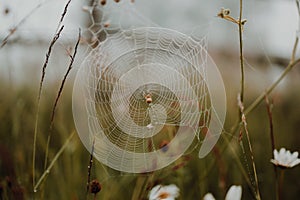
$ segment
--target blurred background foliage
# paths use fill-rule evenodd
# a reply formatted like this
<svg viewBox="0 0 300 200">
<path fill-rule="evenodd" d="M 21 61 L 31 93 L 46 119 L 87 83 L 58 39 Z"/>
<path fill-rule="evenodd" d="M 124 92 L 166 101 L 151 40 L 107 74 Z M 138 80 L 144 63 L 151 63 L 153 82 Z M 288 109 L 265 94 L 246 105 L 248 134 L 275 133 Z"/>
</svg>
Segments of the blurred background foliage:
<svg viewBox="0 0 300 200">
<path fill-rule="evenodd" d="M 53 31 L 42 25 L 45 21 L 38 21 L 38 27 L 33 27 L 37 16 L 46 16 L 39 11 L 28 19 L 28 24 L 21 27 L 6 46 L 0 49 L 0 192 L 3 199 L 30 199 L 34 198 L 32 183 L 32 156 L 34 127 L 37 108 L 37 99 L 41 70 Z M 200 160 L 197 156 L 197 150 L 188 153 L 167 168 L 151 173 L 142 175 L 121 173 L 107 168 L 94 159 L 90 178 L 99 180 L 102 185 L 102 190 L 96 197 L 100 199 L 131 199 L 134 194 L 142 199 L 147 197 L 149 191 L 155 184 L 176 184 L 180 189 L 180 199 L 200 199 L 209 191 L 218 199 L 223 199 L 229 187 L 234 184 L 243 186 L 243 199 L 253 199 L 251 188 L 242 172 L 253 178 L 253 173 L 248 171 L 250 163 L 246 161 L 238 141 L 237 133 L 228 145 L 222 137 L 216 147 L 208 156 Z M 255 9 L 254 3 L 245 2 L 245 14 L 248 20 L 245 30 L 246 85 L 245 102 L 246 107 L 273 82 L 288 63 L 297 27 L 297 15 L 294 1 L 261 1 Z M 85 149 L 76 133 L 52 169 L 49 175 L 39 191 L 34 195 L 38 198 L 51 199 L 85 199 L 90 153 Z M 75 43 L 77 33 L 72 26 L 75 20 L 72 16 L 81 9 L 83 2 L 74 1 L 70 8 L 69 26 L 72 33 L 67 32 L 52 51 L 42 95 L 39 115 L 36 163 L 36 176 L 40 177 L 44 171 L 44 156 L 52 109 L 60 83 L 69 61 L 66 49 Z M 236 27 L 224 21 L 213 21 L 218 28 L 214 31 L 209 51 L 218 66 L 223 78 L 227 95 L 227 113 L 224 137 L 230 138 L 232 128 L 238 118 L 237 96 L 240 85 L 239 56 L 237 48 L 238 38 Z M 276 148 L 285 147 L 293 151 L 300 151 L 300 72 L 298 65 L 287 76 L 282 83 L 268 96 L 273 102 L 273 119 Z M 262 199 L 275 199 L 275 177 L 273 166 L 270 162 L 272 156 L 268 117 L 264 101 L 254 111 L 247 115 L 247 119 Z M 162 10 L 153 11 L 161 4 L 156 0 L 149 6 L 149 2 L 136 0 L 137 8 L 154 20 L 161 20 L 160 24 L 173 28 L 186 29 L 172 21 L 190 19 L 187 27 L 201 19 L 213 19 L 221 7 L 230 7 L 233 13 L 237 13 L 238 1 L 222 2 L 214 1 L 209 2 L 190 0 L 186 2 L 177 1 L 170 6 L 170 1 L 166 1 L 160 8 Z M 82 60 L 82 54 L 79 54 L 67 82 L 56 113 L 49 152 L 50 161 L 72 132 L 76 131 L 72 114 L 72 85 L 76 71 Z M 283 199 L 297 199 L 300 194 L 300 168 L 296 167 L 286 171 L 283 186 Z M 2 22 L 1 39 L 23 14 L 13 3 L 2 1 L 0 5 Z M 52 8 L 54 16 L 59 17 L 65 2 L 52 1 L 58 8 L 49 3 L 41 9 Z M 262 20 L 271 30 L 261 30 L 259 23 L 254 31 L 255 22 Z M 271 20 L 271 16 L 278 18 L 277 6 L 282 6 L 281 21 Z M 289 33 L 281 35 L 281 41 L 277 41 L 279 29 Z M 84 25 L 86 18 L 82 17 L 79 22 Z M 53 20 L 51 27 L 56 27 L 57 20 Z M 37 5 L 37 1 L 30 1 L 29 5 Z M 34 30 L 38 34 L 27 35 Z M 88 198 L 93 198 L 93 194 L 88 194 Z M 163 21 L 165 15 L 171 15 Z M 242 163 L 242 170 L 237 164 Z M 262 10 L 269 7 L 268 12 Z M 190 9 L 190 15 L 185 14 Z M 197 6 L 201 11 L 197 12 Z M 270 36 L 268 41 L 264 39 Z M 226 148 L 222 151 L 224 144 Z"/>
</svg>

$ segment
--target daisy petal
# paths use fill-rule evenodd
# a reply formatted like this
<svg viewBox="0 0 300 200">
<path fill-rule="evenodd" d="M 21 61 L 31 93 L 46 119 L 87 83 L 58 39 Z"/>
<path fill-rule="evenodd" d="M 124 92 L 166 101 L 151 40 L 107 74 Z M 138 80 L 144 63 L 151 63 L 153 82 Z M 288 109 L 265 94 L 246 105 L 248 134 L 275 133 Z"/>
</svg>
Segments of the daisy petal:
<svg viewBox="0 0 300 200">
<path fill-rule="evenodd" d="M 292 160 L 296 160 L 298 157 L 298 152 L 296 150 L 292 155 L 292 157 L 291 155 Z"/>
<path fill-rule="evenodd" d="M 289 167 L 293 167 L 299 164 L 300 164 L 300 159 L 297 159 L 295 160 L 289 164 L 291 166 Z"/>
<path fill-rule="evenodd" d="M 243 187 L 234 185 L 232 186 L 231 186 L 226 195 L 225 200 L 240 200 L 242 196 L 242 188 Z"/>
<path fill-rule="evenodd" d="M 214 196 L 210 193 L 207 193 L 203 198 L 203 200 L 215 200 Z"/>
<path fill-rule="evenodd" d="M 279 154 L 279 153 L 275 148 L 273 151 L 275 161 L 276 160 L 278 160 Z"/>
</svg>

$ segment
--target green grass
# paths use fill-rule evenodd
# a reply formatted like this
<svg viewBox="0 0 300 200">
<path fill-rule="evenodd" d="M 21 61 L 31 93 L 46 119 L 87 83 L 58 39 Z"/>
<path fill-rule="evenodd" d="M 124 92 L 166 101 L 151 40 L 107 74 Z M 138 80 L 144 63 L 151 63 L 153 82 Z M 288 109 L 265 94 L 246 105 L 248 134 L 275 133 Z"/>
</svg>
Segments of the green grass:
<svg viewBox="0 0 300 200">
<path fill-rule="evenodd" d="M 242 136 L 243 146 L 241 145 L 238 133 L 232 133 L 232 129 L 237 121 L 239 114 L 236 97 L 240 89 L 240 78 L 237 55 L 236 60 L 225 57 L 215 60 L 224 79 L 227 96 L 227 116 L 223 134 L 212 152 L 202 160 L 198 158 L 198 148 L 188 152 L 170 166 L 154 172 L 145 174 L 127 174 L 110 169 L 94 159 L 90 172 L 90 180 L 96 179 L 102 184 L 102 190 L 95 196 L 87 191 L 88 169 L 90 158 L 90 154 L 84 147 L 76 133 L 67 144 L 68 139 L 72 133 L 76 132 L 72 114 L 72 76 L 68 79 L 57 108 L 52 131 L 49 149 L 47 147 L 47 139 L 50 129 L 52 111 L 60 82 L 56 79 L 49 81 L 46 72 L 46 82 L 43 87 L 38 116 L 38 124 L 36 146 L 35 183 L 42 177 L 42 183 L 34 193 L 32 162 L 33 143 L 37 106 L 39 75 L 40 68 L 37 67 L 23 75 L 29 80 L 23 83 L 10 77 L 14 77 L 13 70 L 0 75 L 0 199 L 103 199 L 107 200 L 132 199 L 146 199 L 151 188 L 158 184 L 176 184 L 180 189 L 180 195 L 179 200 L 190 200 L 201 199 L 206 193 L 210 192 L 218 199 L 223 199 L 230 185 L 241 185 L 243 189 L 243 199 L 254 199 L 255 182 L 246 135 Z M 300 109 L 299 105 L 300 99 L 299 88 L 300 82 L 298 69 L 294 69 L 284 78 L 288 80 L 285 85 L 275 89 L 269 96 L 274 101 L 273 118 L 275 141 L 276 148 L 285 147 L 292 151 L 300 150 L 299 118 Z M 259 190 L 262 199 L 276 199 L 275 185 L 276 181 L 273 164 L 271 164 L 272 152 L 268 117 L 265 103 L 263 102 L 246 116 L 247 124 L 257 172 Z M 282 184 L 283 188 L 282 199 L 297 199 L 300 195 L 299 165 L 294 168 L 287 169 Z M 256 73 L 251 73 L 249 69 L 245 66 L 245 92 L 244 104 L 246 109 L 266 87 L 256 88 L 259 82 L 267 82 L 256 77 Z M 51 162 L 49 174 L 45 176 L 44 158 L 47 150 L 49 151 L 47 167 Z M 67 63 L 69 58 L 65 55 L 62 62 Z M 64 57 L 54 49 L 55 56 Z M 255 63 L 255 70 L 265 66 L 259 66 Z M 24 62 L 24 68 L 32 64 Z M 251 85 L 254 80 L 256 86 Z M 257 70 L 263 74 L 263 70 Z M 245 148 L 245 154 L 241 149 Z M 0 66 L 4 68 L 8 66 Z"/>
<path fill-rule="evenodd" d="M 0 149 L 1 163 L 0 180 L 3 199 L 10 199 L 15 195 L 23 194 L 25 199 L 30 199 L 34 197 L 49 199 L 86 199 L 86 187 L 89 159 L 89 154 L 76 134 L 71 141 L 61 156 L 54 165 L 38 192 L 33 195 L 32 182 L 32 151 L 37 91 L 36 87 L 26 85 L 16 85 L 12 86 L 2 80 L 1 84 L 0 115 Z M 165 184 L 175 183 L 180 189 L 180 199 L 200 199 L 208 192 L 212 192 L 214 196 L 221 199 L 232 184 L 243 185 L 243 199 L 253 199 L 250 188 L 237 163 L 241 162 L 244 171 L 248 175 L 247 167 L 251 164 L 244 162 L 245 155 L 241 154 L 241 149 L 235 137 L 228 145 L 233 148 L 239 159 L 235 157 L 229 147 L 223 152 L 212 152 L 204 159 L 198 159 L 196 150 L 177 161 L 167 168 L 145 175 L 119 173 L 107 168 L 95 160 L 91 172 L 91 179 L 98 179 L 102 185 L 102 190 L 96 197 L 100 199 L 131 199 L 132 195 L 141 191 L 143 198 L 147 197 L 150 188 L 158 183 Z M 275 180 L 273 165 L 269 162 L 272 157 L 267 115 L 264 102 L 259 107 L 247 116 L 248 126 L 252 143 L 262 199 L 275 199 L 275 190 Z M 300 109 L 298 105 L 300 98 L 296 87 L 288 85 L 286 90 L 275 90 L 273 116 L 276 147 L 285 147 L 291 150 L 299 150 L 300 143 L 299 128 L 299 117 Z M 54 123 L 54 129 L 50 146 L 50 161 L 69 136 L 75 129 L 72 115 L 71 100 L 71 82 L 66 87 L 58 108 Z M 46 140 L 49 129 L 51 112 L 56 93 L 54 88 L 48 87 L 42 98 L 39 119 L 37 147 L 36 174 L 38 179 L 44 171 L 43 165 Z M 299 196 L 300 181 L 294 177 L 299 176 L 299 166 L 286 171 L 284 182 L 284 199 L 295 199 Z M 225 130 L 230 130 L 236 119 L 237 109 L 232 109 L 228 111 L 228 116 L 225 126 Z M 220 139 L 217 145 L 216 151 L 224 144 L 224 139 Z M 171 170 L 175 165 L 185 165 L 177 170 Z M 92 199 L 94 197 L 89 193 L 88 198 Z M 253 178 L 253 173 L 248 174 Z M 225 133 L 226 138 L 230 135 Z M 297 85 L 299 81 L 295 80 Z M 143 187 L 139 186 L 141 182 Z"/>
</svg>

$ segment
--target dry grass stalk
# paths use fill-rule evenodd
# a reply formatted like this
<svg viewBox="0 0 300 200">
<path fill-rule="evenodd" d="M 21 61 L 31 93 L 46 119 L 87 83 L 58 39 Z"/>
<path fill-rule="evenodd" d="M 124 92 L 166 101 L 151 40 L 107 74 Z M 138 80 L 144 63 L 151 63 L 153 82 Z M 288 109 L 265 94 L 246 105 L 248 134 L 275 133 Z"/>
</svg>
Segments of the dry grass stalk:
<svg viewBox="0 0 300 200">
<path fill-rule="evenodd" d="M 35 184 L 35 164 L 36 150 L 36 146 L 38 123 L 39 116 L 40 102 L 43 85 L 46 72 L 47 64 L 48 66 L 48 61 L 52 51 L 52 48 L 60 36 L 61 33 L 64 27 L 65 26 L 62 26 L 57 33 L 56 33 L 51 42 L 47 52 L 46 54 L 46 58 L 42 68 L 42 74 L 40 82 L 38 95 L 37 100 L 37 108 L 35 122 L 34 136 L 33 147 L 33 164 L 32 162 L 33 168 L 33 172 L 32 170 L 33 178 L 33 187 Z"/>
<path fill-rule="evenodd" d="M 48 63 L 52 50 L 53 47 L 57 40 L 59 39 L 60 35 L 64 28 L 64 26 L 61 26 L 61 22 L 62 23 L 67 12 L 67 9 L 71 1 L 72 0 L 69 0 L 66 5 L 65 4 L 64 10 L 60 19 L 58 25 L 56 32 L 51 42 L 50 43 L 48 50 L 46 54 L 46 58 L 42 68 L 42 74 L 40 82 L 38 95 L 37 102 L 37 108 L 36 115 L 34 132 L 33 151 L 33 159 L 32 166 L 33 166 L 32 170 L 33 178 L 32 176 L 33 182 L 33 186 L 34 188 L 36 184 L 35 181 L 35 164 L 36 150 L 36 146 L 38 123 L 39 116 L 40 102 L 43 85 L 46 73 L 46 69 L 48 65 Z M 47 154 L 48 148 L 46 149 L 45 162 L 45 170 L 46 168 Z M 73 59 L 75 58 L 71 58 L 71 63 L 73 63 Z"/>
<path fill-rule="evenodd" d="M 54 120 L 58 102 L 62 94 L 63 89 L 68 76 L 70 72 L 73 67 L 74 60 L 77 53 L 78 46 L 81 38 L 81 31 L 79 28 L 79 32 L 78 39 L 74 48 L 74 52 L 73 55 L 70 55 L 70 62 L 67 70 L 62 80 L 58 93 L 56 97 L 52 111 L 50 124 L 50 128 L 47 141 L 46 153 L 45 160 L 45 167 L 47 163 L 48 151 L 50 143 L 51 136 L 53 129 Z"/>
<path fill-rule="evenodd" d="M 240 133 L 240 138 L 241 142 L 240 143 L 242 147 L 242 149 L 244 149 L 242 141 L 242 133 L 245 132 L 246 134 L 246 138 L 248 143 L 248 147 L 249 149 L 251 162 L 254 175 L 255 183 L 255 198 L 258 200 L 260 200 L 261 199 L 258 185 L 258 180 L 256 168 L 254 160 L 254 156 L 251 143 L 250 141 L 249 130 L 248 132 L 246 117 L 244 113 L 244 106 L 240 98 L 241 98 L 241 95 L 238 95 L 238 105 L 240 109 L 241 116 L 241 120 L 243 125 L 243 131 L 241 128 Z"/>
<path fill-rule="evenodd" d="M 90 188 L 91 172 L 93 164 L 93 157 L 94 149 L 95 141 L 95 137 L 93 140 L 92 149 L 90 154 L 90 158 L 88 167 L 88 171 L 87 186 L 87 194 L 88 192 L 90 189 Z"/>
<path fill-rule="evenodd" d="M 75 131 L 73 131 L 63 145 L 56 154 L 53 159 L 49 165 L 38 180 L 36 184 L 34 186 L 34 190 L 32 191 L 37 192 L 40 186 L 46 178 L 50 172 L 50 171 L 58 159 L 64 151 L 75 134 Z"/>
<path fill-rule="evenodd" d="M 272 113 L 273 103 L 269 101 L 269 99 L 267 95 L 266 94 L 265 99 L 266 105 L 268 117 L 269 119 L 270 136 L 271 142 L 271 155 L 273 155 L 273 152 L 275 148 L 275 141 L 273 125 L 273 118 Z M 277 194 L 276 199 L 278 199 L 280 195 L 279 194 L 279 184 L 277 170 L 277 168 L 274 164 L 274 168 L 276 187 Z"/>
</svg>

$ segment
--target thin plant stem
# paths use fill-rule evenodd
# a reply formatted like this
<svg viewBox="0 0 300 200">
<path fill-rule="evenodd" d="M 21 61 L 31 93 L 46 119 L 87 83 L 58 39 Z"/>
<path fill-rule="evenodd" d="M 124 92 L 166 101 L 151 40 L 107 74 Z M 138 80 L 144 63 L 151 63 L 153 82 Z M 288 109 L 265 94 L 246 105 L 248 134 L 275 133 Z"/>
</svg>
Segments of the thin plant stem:
<svg viewBox="0 0 300 200">
<path fill-rule="evenodd" d="M 257 98 L 245 111 L 246 116 L 249 113 L 258 106 L 261 101 L 263 101 L 265 95 L 267 95 L 273 91 L 273 90 L 281 81 L 287 74 L 292 68 L 300 62 L 300 59 L 295 59 L 299 41 L 299 37 L 298 34 L 300 33 L 297 33 L 293 48 L 291 57 L 290 61 L 288 65 L 279 77 L 270 87 L 266 89 L 265 93 L 263 93 L 259 96 Z M 296 3 L 298 11 L 298 20 L 300 20 L 300 9 L 299 0 L 296 0 Z M 297 28 L 300 29 L 300 27 Z M 299 29 L 298 32 L 300 31 Z"/>
<path fill-rule="evenodd" d="M 266 92 L 261 93 L 247 108 L 244 113 L 245 113 L 245 115 L 249 114 L 252 111 L 264 100 L 265 96 L 265 95 L 269 95 L 274 89 L 291 70 L 296 65 L 300 62 L 300 59 L 296 59 L 294 62 L 290 62 L 283 72 L 282 73 L 275 82 L 268 87 L 265 91 Z"/>
<path fill-rule="evenodd" d="M 273 151 L 275 148 L 275 139 L 274 135 L 273 122 L 272 109 L 272 105 L 273 107 L 272 102 L 271 104 L 267 95 L 265 97 L 267 111 L 269 119 L 270 134 L 271 142 L 272 147 L 271 145 L 272 150 L 271 148 L 271 153 L 273 153 Z"/>
<path fill-rule="evenodd" d="M 265 96 L 270 94 L 277 86 L 296 65 L 300 62 L 300 57 L 298 60 L 297 58 L 294 62 L 290 62 L 288 65 L 281 74 L 276 80 L 275 82 L 274 82 L 262 93 L 246 108 L 244 112 L 245 116 L 246 116 L 256 108 L 265 98 Z M 233 133 L 232 136 L 236 133 L 238 128 L 240 124 L 240 120 L 239 120 L 232 126 L 231 131 Z"/>
<path fill-rule="evenodd" d="M 49 59 L 54 45 L 60 36 L 61 33 L 64 27 L 65 26 L 62 26 L 57 33 L 56 33 L 51 42 L 47 52 L 46 54 L 46 58 L 42 68 L 42 74 L 40 82 L 37 100 L 37 109 L 35 119 L 34 137 L 33 146 L 33 156 L 32 167 L 33 183 L 33 187 L 35 184 L 35 167 L 36 149 L 37 135 L 38 129 L 39 111 L 40 107 L 40 103 L 43 85 L 46 73 L 46 69 L 48 65 Z"/>
<path fill-rule="evenodd" d="M 241 75 L 241 79 L 240 83 L 241 85 L 239 99 L 239 105 L 243 105 L 244 98 L 245 78 L 244 65 L 243 44 L 243 27 L 246 21 L 246 20 L 242 19 L 243 9 L 243 2 L 244 1 L 240 0 L 239 19 L 237 20 L 230 16 L 230 10 L 226 9 L 221 9 L 220 14 L 219 12 L 218 16 L 226 20 L 234 23 L 238 25 L 239 33 L 239 47 L 240 61 Z M 255 190 L 251 187 L 252 190 L 257 199 L 260 199 L 258 184 L 257 175 L 255 166 L 254 161 L 253 154 L 251 146 L 249 147 L 250 149 L 251 159 L 254 171 L 255 176 L 256 186 Z M 244 111 L 244 106 L 242 106 L 243 108 L 239 110 L 239 122 L 235 126 L 234 133 L 238 127 L 239 123 L 240 124 L 240 120 L 244 118 L 245 116 L 246 115 L 242 112 Z M 249 179 L 249 178 L 245 172 L 240 161 L 238 161 L 238 165 L 240 168 L 242 173 L 246 178 L 247 182 L 250 186 L 252 185 Z M 232 147 L 229 145 L 230 140 L 225 137 L 222 137 L 225 139 L 227 146 L 228 146 Z M 235 151 L 233 149 L 232 151 L 235 157 L 239 160 L 237 155 Z M 246 121 L 243 122 L 243 120 L 241 125 L 244 125 L 245 130 L 246 128 Z M 249 135 L 248 136 L 247 134 L 248 144 L 251 145 Z M 242 136 L 242 131 L 241 133 L 241 138 Z M 247 133 L 248 134 L 248 132 L 246 129 Z"/>
<path fill-rule="evenodd" d="M 41 184 L 46 178 L 50 172 L 50 171 L 60 156 L 61 156 L 65 149 L 68 145 L 75 134 L 75 131 L 73 131 L 67 139 L 63 145 L 56 154 L 51 162 L 37 182 L 35 186 L 34 184 L 34 192 L 37 192 L 38 189 Z"/>
<path fill-rule="evenodd" d="M 289 63 L 285 69 L 277 79 L 277 80 L 270 85 L 267 89 L 252 102 L 243 113 L 242 118 L 244 117 L 252 111 L 263 101 L 266 96 L 270 94 L 283 79 L 291 70 L 295 66 L 300 62 L 300 59 L 295 59 L 296 55 L 296 51 L 298 46 L 299 39 L 297 34 L 293 49 L 291 59 Z M 241 93 L 240 97 L 242 101 L 244 97 L 244 85 L 243 60 L 243 56 L 242 52 L 243 48 L 242 41 L 243 43 L 242 37 L 240 37 L 240 52 L 241 69 L 242 73 L 241 82 Z M 229 143 L 238 129 L 238 128 L 241 124 L 240 118 L 232 128 L 232 135 L 229 139 L 223 136 L 226 142 L 226 144 L 220 151 L 224 151 L 227 146 L 230 146 Z M 240 0 L 240 17 L 238 21 L 236 20 L 229 20 L 239 25 L 239 35 L 242 36 L 242 31 L 244 20 L 242 22 L 242 0 Z M 221 17 L 228 20 L 228 16 L 224 14 L 223 10 L 221 10 L 220 14 L 217 15 Z M 297 0 L 296 1 L 298 9 L 299 15 L 300 17 L 299 1 Z M 248 142 L 250 142 L 248 134 L 248 131 L 246 131 L 247 139 L 248 137 Z M 256 178 L 257 180 L 257 176 L 255 172 Z M 249 147 L 251 148 L 250 144 Z M 280 186 L 279 189 L 280 191 Z"/>
<path fill-rule="evenodd" d="M 240 54 L 240 58 L 241 78 L 241 86 L 239 103 L 240 107 L 240 114 L 241 120 L 243 124 L 247 139 L 250 152 L 252 167 L 253 168 L 256 188 L 255 196 L 256 194 L 256 199 L 261 199 L 258 185 L 258 181 L 255 163 L 254 160 L 254 156 L 251 143 L 250 140 L 249 131 L 248 133 L 246 118 L 243 112 L 244 110 L 244 98 L 245 78 L 244 65 L 243 46 L 243 25 L 242 21 L 243 7 L 243 0 L 240 0 L 239 17 L 238 25 L 239 29 L 239 40 Z"/>
<path fill-rule="evenodd" d="M 49 150 L 50 141 L 51 137 L 51 134 L 53 130 L 54 119 L 57 107 L 58 102 L 61 96 L 65 83 L 70 72 L 73 67 L 74 60 L 77 53 L 78 46 L 81 38 L 81 31 L 79 28 L 79 32 L 77 41 L 75 46 L 73 55 L 70 55 L 70 59 L 71 59 L 67 70 L 63 78 L 57 95 L 55 101 L 52 111 L 50 124 L 50 128 L 48 136 L 46 150 L 45 157 L 45 161 L 44 165 L 46 168 L 48 156 Z"/>
<path fill-rule="evenodd" d="M 72 65 L 74 61 L 74 58 L 77 52 L 77 47 L 79 43 L 79 38 L 74 51 L 74 55 L 69 57 L 71 58 L 70 64 L 66 73 L 64 77 L 60 88 L 53 107 L 50 124 L 50 128 L 47 140 L 45 156 L 44 165 L 44 169 L 46 168 L 47 164 L 49 149 L 51 134 L 54 120 L 55 112 L 57 105 L 59 99 L 66 79 L 68 75 L 70 70 L 72 69 Z M 72 0 L 68 0 L 61 15 L 61 17 L 58 23 L 58 25 L 56 31 L 56 33 L 59 29 L 59 33 L 61 31 L 64 26 L 65 25 L 61 25 L 67 12 L 68 7 L 71 1 Z M 43 72 L 43 76 L 45 74 L 44 70 Z M 80 35 L 80 29 L 79 31 L 79 37 Z"/>
<path fill-rule="evenodd" d="M 61 15 L 61 17 L 58 24 L 56 31 L 57 32 L 61 26 L 61 24 L 63 21 L 67 12 L 69 5 L 71 2 L 71 0 L 67 0 L 69 1 L 67 2 Z"/>
<path fill-rule="evenodd" d="M 282 200 L 283 198 L 283 189 L 284 175 L 284 169 L 282 169 L 280 170 L 279 181 L 279 185 L 278 192 L 279 200 Z"/>
<path fill-rule="evenodd" d="M 40 106 L 40 102 L 43 85 L 46 73 L 46 69 L 48 64 L 50 55 L 52 51 L 52 49 L 54 45 L 59 38 L 62 31 L 63 31 L 64 27 L 63 24 L 61 27 L 61 24 L 66 14 L 67 10 L 68 7 L 71 1 L 72 0 L 69 0 L 66 5 L 63 12 L 58 24 L 58 26 L 55 34 L 52 40 L 48 49 L 48 51 L 46 54 L 46 58 L 42 68 L 42 74 L 40 83 L 39 88 L 37 104 L 37 108 L 35 120 L 34 136 L 33 147 L 33 159 L 32 164 L 33 184 L 33 188 L 36 184 L 35 183 L 35 176 L 36 178 L 35 172 L 35 168 L 36 148 L 37 136 L 38 126 L 39 112 Z M 47 163 L 48 148 L 48 144 L 46 149 L 45 164 L 45 169 L 46 167 Z M 71 58 L 71 62 L 72 64 L 73 62 L 72 60 L 75 58 Z M 49 140 L 48 138 L 47 145 Z"/>
<path fill-rule="evenodd" d="M 88 193 L 90 188 L 91 172 L 93 164 L 93 156 L 94 152 L 95 138 L 93 140 L 92 147 L 90 155 L 90 158 L 88 168 L 88 172 L 87 185 L 87 189 L 86 194 L 87 192 L 87 196 L 88 198 Z"/>
<path fill-rule="evenodd" d="M 248 145 L 250 152 L 250 156 L 253 170 L 255 182 L 255 193 L 256 199 L 260 200 L 261 199 L 258 184 L 258 180 L 256 168 L 254 160 L 254 156 L 250 139 L 249 134 L 249 130 L 248 132 L 246 117 L 244 113 L 244 108 L 243 104 L 239 98 L 238 101 L 238 102 L 242 116 L 241 120 L 243 124 L 244 132 L 246 133 L 246 137 L 247 139 Z M 239 96 L 240 98 L 240 95 Z"/>
<path fill-rule="evenodd" d="M 250 152 L 251 158 L 252 167 L 254 172 L 254 176 L 256 185 L 256 199 L 260 200 L 261 199 L 258 185 L 258 180 L 256 168 L 254 160 L 254 156 L 251 143 L 250 140 L 249 133 L 248 131 L 246 121 L 244 124 L 244 128 L 246 135 L 247 139 Z M 243 116 L 245 117 L 244 114 Z"/>
<path fill-rule="evenodd" d="M 238 25 L 239 29 L 239 43 L 240 59 L 241 77 L 241 84 L 240 95 L 240 99 L 243 104 L 244 101 L 244 94 L 245 80 L 244 65 L 243 48 L 243 27 L 242 18 L 243 6 L 243 2 L 244 1 L 240 0 L 240 8 Z"/>
<path fill-rule="evenodd" d="M 281 74 L 276 80 L 276 81 L 272 83 L 269 87 L 265 89 L 265 91 L 260 94 L 249 106 L 245 109 L 244 114 L 247 115 L 251 112 L 264 100 L 265 96 L 270 94 L 277 86 L 283 79 L 293 68 L 295 66 L 300 62 L 300 59 L 295 59 L 296 53 L 296 51 L 298 47 L 299 38 L 297 35 L 294 44 L 294 46 L 292 52 L 291 59 L 289 63 Z M 236 133 L 238 127 L 240 123 L 240 120 L 237 120 L 239 121 L 235 123 L 231 130 L 231 132 Z M 299 4 L 297 0 L 296 0 L 298 8 L 299 15 L 300 15 L 299 6 L 298 7 Z"/>
<path fill-rule="evenodd" d="M 293 49 L 291 58 L 291 62 L 294 62 L 296 55 L 297 48 L 299 40 L 300 27 L 298 27 L 298 28 L 295 41 Z M 298 20 L 300 20 L 300 7 L 299 0 L 295 0 L 298 12 Z"/>
<path fill-rule="evenodd" d="M 149 176 L 147 175 L 143 176 L 143 175 L 139 176 L 138 175 L 136 182 L 135 188 L 133 192 L 133 194 L 131 200 L 140 199 L 140 197 L 144 190 L 145 186 L 146 185 L 147 185 L 149 178 Z"/>
<path fill-rule="evenodd" d="M 299 38 L 297 35 L 295 41 L 292 54 L 290 62 L 294 62 L 295 60 L 297 48 L 299 40 Z"/>
<path fill-rule="evenodd" d="M 268 97 L 266 94 L 265 99 L 266 105 L 268 117 L 269 119 L 270 134 L 271 144 L 271 155 L 272 155 L 275 148 L 275 141 L 273 125 L 272 107 L 272 102 L 271 104 Z M 279 198 L 279 184 L 277 172 L 277 168 L 274 164 L 275 183 L 276 196 L 276 200 L 280 199 Z"/>
</svg>

